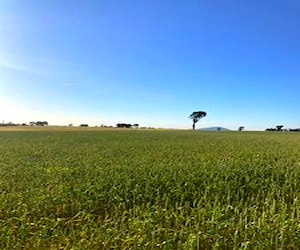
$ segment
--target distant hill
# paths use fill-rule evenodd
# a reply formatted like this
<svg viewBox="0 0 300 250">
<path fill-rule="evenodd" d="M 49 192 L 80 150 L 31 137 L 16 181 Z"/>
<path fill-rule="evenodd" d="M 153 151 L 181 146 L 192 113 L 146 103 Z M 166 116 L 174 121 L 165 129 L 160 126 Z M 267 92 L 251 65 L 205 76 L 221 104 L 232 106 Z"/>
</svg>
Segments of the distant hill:
<svg viewBox="0 0 300 250">
<path fill-rule="evenodd" d="M 206 128 L 202 128 L 198 130 L 213 131 L 229 131 L 231 130 L 223 127 L 208 127 Z"/>
</svg>

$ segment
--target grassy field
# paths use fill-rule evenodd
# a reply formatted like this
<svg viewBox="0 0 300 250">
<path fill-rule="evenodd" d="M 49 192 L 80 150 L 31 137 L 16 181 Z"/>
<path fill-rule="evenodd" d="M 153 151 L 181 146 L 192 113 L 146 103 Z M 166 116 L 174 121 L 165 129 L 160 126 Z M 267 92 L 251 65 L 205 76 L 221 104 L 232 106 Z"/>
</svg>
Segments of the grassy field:
<svg viewBox="0 0 300 250">
<path fill-rule="evenodd" d="M 0 131 L 0 249 L 197 249 L 300 249 L 300 134 L 294 133 L 170 131 L 111 130 L 73 129 L 69 131 L 44 131 Z"/>
</svg>

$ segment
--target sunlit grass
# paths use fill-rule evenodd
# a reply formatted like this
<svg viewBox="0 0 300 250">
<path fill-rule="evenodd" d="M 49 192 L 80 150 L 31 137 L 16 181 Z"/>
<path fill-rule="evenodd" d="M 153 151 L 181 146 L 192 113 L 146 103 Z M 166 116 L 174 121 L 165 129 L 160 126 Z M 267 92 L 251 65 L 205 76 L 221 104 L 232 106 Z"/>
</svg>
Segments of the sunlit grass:
<svg viewBox="0 0 300 250">
<path fill-rule="evenodd" d="M 230 249 L 296 249 L 300 248 L 300 143 L 300 135 L 295 133 L 232 132 L 163 131 L 118 130 L 82 131 L 54 131 L 0 132 L 0 249 L 22 248 L 85 249 L 152 249 L 156 248 L 169 249 L 208 249 L 213 248 Z"/>
</svg>

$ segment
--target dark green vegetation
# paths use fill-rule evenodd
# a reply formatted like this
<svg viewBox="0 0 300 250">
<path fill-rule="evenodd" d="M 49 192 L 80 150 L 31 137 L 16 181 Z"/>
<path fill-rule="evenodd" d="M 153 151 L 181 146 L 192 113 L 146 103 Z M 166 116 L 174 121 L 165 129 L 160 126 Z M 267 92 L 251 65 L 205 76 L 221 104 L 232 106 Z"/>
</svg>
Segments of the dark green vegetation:
<svg viewBox="0 0 300 250">
<path fill-rule="evenodd" d="M 209 249 L 213 248 L 254 249 L 300 249 L 300 135 L 288 133 L 215 132 L 115 130 L 114 131 L 24 132 L 0 132 L 0 249 L 24 248 L 29 249 L 113 249 Z"/>
</svg>

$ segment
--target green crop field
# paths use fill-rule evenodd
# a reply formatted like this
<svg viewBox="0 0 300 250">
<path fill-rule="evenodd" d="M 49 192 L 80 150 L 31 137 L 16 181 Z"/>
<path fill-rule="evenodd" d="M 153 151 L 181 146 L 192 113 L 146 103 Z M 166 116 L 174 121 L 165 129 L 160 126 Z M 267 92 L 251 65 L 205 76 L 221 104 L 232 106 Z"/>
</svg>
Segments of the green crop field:
<svg viewBox="0 0 300 250">
<path fill-rule="evenodd" d="M 300 133 L 263 132 L 219 132 L 144 130 L 117 130 L 73 129 L 69 131 L 47 131 L 41 128 L 40 131 L 0 131 L 0 249 L 197 249 L 300 249 Z"/>
</svg>

